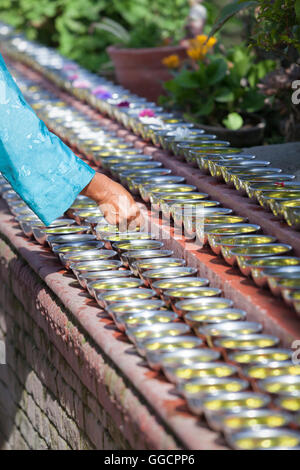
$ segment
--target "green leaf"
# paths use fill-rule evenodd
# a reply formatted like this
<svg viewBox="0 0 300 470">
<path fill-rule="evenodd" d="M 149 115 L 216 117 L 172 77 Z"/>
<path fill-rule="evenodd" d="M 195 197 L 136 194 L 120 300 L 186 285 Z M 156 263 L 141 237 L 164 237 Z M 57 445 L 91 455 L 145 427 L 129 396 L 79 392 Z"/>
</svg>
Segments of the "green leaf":
<svg viewBox="0 0 300 470">
<path fill-rule="evenodd" d="M 264 104 L 265 96 L 260 93 L 254 89 L 255 90 L 251 89 L 244 94 L 244 98 L 242 103 L 241 104 L 241 108 L 245 111 L 249 113 L 257 112 L 258 111 L 263 108 Z"/>
<path fill-rule="evenodd" d="M 234 101 L 234 93 L 228 88 L 224 87 L 217 91 L 214 97 L 215 101 L 221 103 L 225 103 Z"/>
<path fill-rule="evenodd" d="M 197 116 L 203 116 L 208 115 L 212 113 L 214 108 L 214 101 L 213 97 L 209 97 L 205 103 L 201 103 L 200 108 L 196 113 L 193 113 Z"/>
<path fill-rule="evenodd" d="M 236 0 L 231 3 L 227 5 L 222 9 L 219 17 L 213 27 L 209 35 L 209 37 L 210 37 L 220 30 L 226 22 L 238 13 L 244 9 L 260 5 L 258 1 L 252 1 Z"/>
<path fill-rule="evenodd" d="M 226 128 L 230 129 L 231 130 L 236 130 L 240 129 L 243 125 L 244 122 L 242 116 L 239 114 L 235 112 L 228 114 L 226 118 L 224 118 L 222 122 Z"/>
<path fill-rule="evenodd" d="M 181 86 L 185 88 L 197 88 L 199 87 L 199 83 L 197 74 L 195 72 L 187 70 L 182 70 L 176 77 L 174 80 L 176 84 Z"/>
<path fill-rule="evenodd" d="M 206 68 L 207 84 L 211 86 L 216 84 L 220 82 L 225 77 L 227 70 L 227 65 L 226 61 L 222 58 L 217 58 L 219 59 L 212 60 Z"/>
</svg>

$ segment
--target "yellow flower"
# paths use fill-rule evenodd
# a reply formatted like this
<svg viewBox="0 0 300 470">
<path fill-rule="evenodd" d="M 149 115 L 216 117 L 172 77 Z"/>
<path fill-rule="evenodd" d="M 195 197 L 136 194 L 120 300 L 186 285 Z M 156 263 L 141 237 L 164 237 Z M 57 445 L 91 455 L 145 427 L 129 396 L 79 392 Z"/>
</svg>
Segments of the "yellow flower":
<svg viewBox="0 0 300 470">
<path fill-rule="evenodd" d="M 216 43 L 217 41 L 215 37 L 212 37 L 208 39 L 208 35 L 199 35 L 194 38 L 189 40 L 189 47 L 187 51 L 188 56 L 194 60 L 196 60 L 203 59 L 206 55 L 213 47 Z"/>
<path fill-rule="evenodd" d="M 171 68 L 178 68 L 180 65 L 180 60 L 178 55 L 174 54 L 168 56 L 163 59 L 162 58 L 162 62 L 166 67 Z"/>
</svg>

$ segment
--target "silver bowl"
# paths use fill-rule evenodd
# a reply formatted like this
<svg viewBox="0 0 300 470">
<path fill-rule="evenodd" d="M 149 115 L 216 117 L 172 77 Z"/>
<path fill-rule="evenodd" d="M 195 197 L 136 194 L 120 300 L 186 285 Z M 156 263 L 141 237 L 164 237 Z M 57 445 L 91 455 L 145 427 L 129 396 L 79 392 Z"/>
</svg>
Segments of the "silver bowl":
<svg viewBox="0 0 300 470">
<path fill-rule="evenodd" d="M 184 277 L 191 277 L 196 275 L 198 270 L 197 268 L 187 267 L 168 267 L 166 268 L 154 269 L 143 272 L 142 278 L 144 279 L 146 284 L 151 286 L 157 281 L 164 279 L 170 279 L 174 278 L 176 279 Z"/>
<path fill-rule="evenodd" d="M 132 277 L 125 277 L 117 274 L 117 278 L 112 276 L 108 279 L 106 278 L 102 278 L 88 282 L 87 285 L 87 289 L 90 295 L 96 299 L 98 295 L 100 295 L 109 292 L 117 292 L 123 289 L 136 289 L 142 286 L 143 282 L 139 279 Z"/>
<path fill-rule="evenodd" d="M 209 298 L 188 299 L 177 302 L 174 305 L 174 311 L 180 315 L 186 315 L 187 313 L 198 312 L 213 309 L 218 309 L 231 308 L 233 305 L 233 301 L 229 299 L 225 298 L 221 298 L 207 297 Z"/>
<path fill-rule="evenodd" d="M 241 366 L 246 366 L 250 364 L 267 364 L 275 361 L 284 363 L 290 361 L 292 355 L 292 351 L 293 350 L 275 347 L 274 348 L 262 349 L 252 349 L 248 351 L 238 351 L 231 353 L 228 357 L 231 362 L 238 364 Z"/>
<path fill-rule="evenodd" d="M 298 266 L 300 267 L 300 258 L 289 256 L 269 256 L 271 257 L 257 258 L 259 259 L 254 258 L 250 260 L 246 263 L 246 269 L 250 268 L 250 273 L 256 285 L 260 287 L 263 287 L 267 285 L 267 273 L 271 273 L 281 267 Z"/>
<path fill-rule="evenodd" d="M 152 287 L 158 295 L 163 296 L 164 292 L 170 289 L 181 289 L 187 287 L 194 287 L 192 288 L 208 286 L 209 282 L 207 279 L 198 277 L 184 277 L 182 278 L 164 279 L 155 281 L 152 285 Z"/>
<path fill-rule="evenodd" d="M 121 289 L 116 292 L 99 294 L 96 299 L 98 304 L 102 309 L 106 309 L 110 305 L 117 302 L 123 302 L 139 300 L 144 300 L 151 299 L 155 297 L 155 293 L 152 289 L 140 288 L 134 289 Z"/>
<path fill-rule="evenodd" d="M 143 345 L 143 349 L 142 353 L 147 357 L 147 360 L 151 367 L 156 368 L 156 364 L 160 362 L 163 356 L 171 352 L 187 350 L 194 350 L 202 347 L 203 341 L 199 338 L 194 335 L 185 335 L 181 336 L 166 336 L 158 338 L 152 338 L 144 341 Z"/>
<path fill-rule="evenodd" d="M 162 365 L 172 367 L 178 367 L 181 365 L 188 365 L 192 364 L 196 362 L 209 362 L 216 361 L 220 358 L 220 354 L 218 351 L 212 350 L 208 348 L 198 348 L 186 349 L 177 349 L 174 351 L 163 353 L 158 353 L 150 351 L 146 351 L 146 358 L 148 363 L 151 368 L 155 370 L 159 370 L 162 366 Z"/>
<path fill-rule="evenodd" d="M 260 258 L 265 256 L 267 257 L 278 254 L 279 255 L 283 255 L 293 250 L 290 245 L 281 243 L 265 243 L 267 244 L 255 245 L 251 246 L 237 247 L 230 250 L 229 255 L 233 265 L 236 261 L 239 268 L 244 275 L 247 276 L 249 275 L 251 271 L 247 264 L 248 261 L 254 258 Z"/>
<path fill-rule="evenodd" d="M 149 310 L 147 311 L 143 311 L 132 313 L 123 313 L 119 315 L 115 314 L 114 318 L 116 325 L 119 330 L 124 331 L 127 329 L 139 327 L 143 326 L 147 326 L 159 324 L 165 324 L 173 322 L 177 320 L 178 316 L 174 312 L 167 310 Z"/>
<path fill-rule="evenodd" d="M 186 265 L 186 261 L 184 259 L 176 258 L 158 258 L 154 259 L 148 259 L 136 261 L 132 263 L 131 268 L 134 275 L 143 277 L 143 272 L 153 269 L 159 269 L 167 267 L 181 267 Z"/>
<path fill-rule="evenodd" d="M 125 241 L 115 242 L 112 244 L 112 248 L 116 250 L 119 254 L 122 253 L 130 251 L 141 250 L 158 250 L 164 247 L 164 243 L 156 240 L 141 239 L 137 239 L 135 240 L 129 240 Z"/>
<path fill-rule="evenodd" d="M 296 448 L 299 449 L 300 441 L 300 433 L 296 431 L 287 428 L 279 429 L 274 429 L 267 427 L 266 428 L 245 430 L 234 433 L 227 436 L 227 441 L 230 447 L 235 450 L 292 450 Z"/>
<path fill-rule="evenodd" d="M 125 266 L 129 266 L 131 268 L 132 263 L 136 261 L 136 260 L 147 259 L 163 258 L 170 257 L 174 254 L 172 250 L 163 250 L 155 249 L 149 250 L 137 249 L 135 250 L 129 250 L 131 251 L 122 252 L 120 256 L 122 261 Z"/>
<path fill-rule="evenodd" d="M 129 301 L 115 303 L 109 306 L 107 309 L 108 314 L 116 321 L 116 316 L 120 317 L 122 315 L 140 312 L 145 313 L 149 311 L 156 311 L 165 307 L 164 301 L 157 299 L 135 300 L 130 299 Z"/>
<path fill-rule="evenodd" d="M 178 301 L 186 299 L 200 298 L 219 297 L 222 293 L 221 289 L 210 287 L 185 287 L 180 289 L 179 288 L 171 289 L 164 291 L 163 296 L 167 305 L 173 307 Z"/>
<path fill-rule="evenodd" d="M 222 237 L 227 236 L 235 236 L 240 235 L 253 234 L 259 232 L 261 228 L 259 225 L 253 224 L 225 224 L 207 231 L 207 236 L 208 242 L 212 250 L 216 254 L 220 254 L 221 250 L 221 246 L 217 243 Z"/>
<path fill-rule="evenodd" d="M 205 310 L 198 312 L 187 313 L 185 316 L 185 322 L 189 324 L 193 328 L 201 326 L 212 325 L 210 324 L 216 325 L 223 322 L 244 321 L 246 318 L 246 312 L 242 310 L 233 308 L 222 308 L 216 309 L 212 308 L 212 309 Z"/>
</svg>

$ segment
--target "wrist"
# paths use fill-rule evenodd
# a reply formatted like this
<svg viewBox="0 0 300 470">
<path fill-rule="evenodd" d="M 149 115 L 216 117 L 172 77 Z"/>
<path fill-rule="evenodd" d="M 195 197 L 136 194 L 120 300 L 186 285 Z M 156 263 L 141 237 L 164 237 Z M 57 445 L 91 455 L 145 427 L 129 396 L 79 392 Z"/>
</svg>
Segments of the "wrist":
<svg viewBox="0 0 300 470">
<path fill-rule="evenodd" d="M 109 182 L 109 178 L 104 175 L 97 172 L 96 172 L 94 176 L 90 182 L 80 193 L 92 199 L 99 204 L 105 199 Z"/>
</svg>

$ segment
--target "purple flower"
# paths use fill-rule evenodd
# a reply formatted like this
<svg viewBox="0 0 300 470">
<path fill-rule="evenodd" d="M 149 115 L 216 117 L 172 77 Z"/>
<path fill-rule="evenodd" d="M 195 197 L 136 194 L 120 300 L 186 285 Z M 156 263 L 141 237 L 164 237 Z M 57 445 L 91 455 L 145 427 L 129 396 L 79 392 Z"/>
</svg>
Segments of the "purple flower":
<svg viewBox="0 0 300 470">
<path fill-rule="evenodd" d="M 122 101 L 118 103 L 117 106 L 120 107 L 129 107 L 130 103 L 127 101 Z"/>
<path fill-rule="evenodd" d="M 99 86 L 94 89 L 93 89 L 92 93 L 97 97 L 95 98 L 104 99 L 102 100 L 108 99 L 112 97 L 111 93 L 104 87 L 100 86 Z"/>
</svg>

